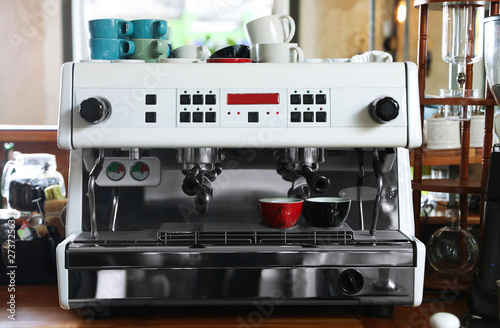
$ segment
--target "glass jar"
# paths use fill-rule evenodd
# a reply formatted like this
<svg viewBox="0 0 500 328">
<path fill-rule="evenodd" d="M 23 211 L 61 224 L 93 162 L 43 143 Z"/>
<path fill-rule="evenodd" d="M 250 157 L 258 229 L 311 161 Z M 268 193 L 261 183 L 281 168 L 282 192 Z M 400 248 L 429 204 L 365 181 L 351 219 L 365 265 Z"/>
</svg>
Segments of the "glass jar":
<svg viewBox="0 0 500 328">
<path fill-rule="evenodd" d="M 460 210 L 456 209 L 448 209 L 446 212 L 446 226 L 436 231 L 431 237 L 428 242 L 427 249 L 427 253 L 428 261 L 435 270 L 441 273 L 456 275 L 463 274 L 471 271 L 477 262 L 479 253 L 477 244 L 472 235 L 464 229 L 460 228 Z"/>
<path fill-rule="evenodd" d="M 1 184 L 2 195 L 7 199 L 7 203 L 10 208 L 22 211 L 33 211 L 40 210 L 39 206 L 45 199 L 61 199 L 66 197 L 64 180 L 61 174 L 56 171 L 56 159 L 54 155 L 41 153 L 35 154 L 23 154 L 15 151 L 13 161 L 8 161 L 4 167 Z"/>
</svg>

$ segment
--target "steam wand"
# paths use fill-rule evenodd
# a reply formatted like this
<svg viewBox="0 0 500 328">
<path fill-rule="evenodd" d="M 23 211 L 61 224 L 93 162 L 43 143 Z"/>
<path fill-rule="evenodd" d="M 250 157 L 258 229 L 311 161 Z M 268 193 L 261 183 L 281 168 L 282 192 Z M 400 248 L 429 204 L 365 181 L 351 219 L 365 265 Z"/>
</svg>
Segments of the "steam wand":
<svg viewBox="0 0 500 328">
<path fill-rule="evenodd" d="M 359 148 L 355 149 L 358 155 L 359 161 L 359 169 L 357 179 L 357 198 L 359 203 L 360 219 L 360 230 L 364 230 L 364 223 L 363 200 L 363 190 L 365 178 L 364 161 L 364 153 L 363 149 Z"/>
<path fill-rule="evenodd" d="M 100 148 L 99 151 L 99 155 L 95 162 L 95 163 L 89 174 L 88 187 L 88 191 L 87 196 L 89 200 L 90 221 L 91 225 L 90 235 L 92 239 L 97 239 L 98 235 L 97 228 L 96 207 L 95 192 L 95 188 L 96 180 L 103 167 L 104 153 L 104 149 Z"/>
<path fill-rule="evenodd" d="M 372 224 L 369 233 L 371 235 L 375 235 L 377 225 L 379 217 L 380 211 L 381 196 L 382 192 L 383 184 L 383 177 L 381 165 L 380 161 L 379 156 L 378 148 L 374 148 L 373 153 L 373 161 L 372 165 L 377 182 L 377 193 L 376 195 L 374 209 L 372 217 Z"/>
</svg>

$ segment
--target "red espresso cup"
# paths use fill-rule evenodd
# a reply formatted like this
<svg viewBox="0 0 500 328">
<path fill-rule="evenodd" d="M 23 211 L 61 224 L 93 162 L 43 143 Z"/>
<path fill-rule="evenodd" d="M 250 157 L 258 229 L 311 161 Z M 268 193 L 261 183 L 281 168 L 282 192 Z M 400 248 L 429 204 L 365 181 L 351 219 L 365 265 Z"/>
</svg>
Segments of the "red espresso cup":
<svg viewBox="0 0 500 328">
<path fill-rule="evenodd" d="M 262 219 L 268 226 L 275 228 L 290 228 L 294 226 L 299 218 L 303 207 L 303 200 L 298 198 L 264 198 L 259 200 L 259 207 Z"/>
</svg>

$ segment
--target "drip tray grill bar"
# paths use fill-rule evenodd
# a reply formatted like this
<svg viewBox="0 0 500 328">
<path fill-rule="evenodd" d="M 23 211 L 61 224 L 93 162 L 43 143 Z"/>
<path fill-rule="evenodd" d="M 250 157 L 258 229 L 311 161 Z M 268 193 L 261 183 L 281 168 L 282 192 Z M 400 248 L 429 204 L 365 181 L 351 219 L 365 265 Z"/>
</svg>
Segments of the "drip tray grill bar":
<svg viewBox="0 0 500 328">
<path fill-rule="evenodd" d="M 268 231 L 209 231 L 171 232 L 157 232 L 157 240 L 171 246 L 210 245 L 214 246 L 235 245 L 325 245 L 346 244 L 353 241 L 353 231 L 310 231 L 306 232 Z"/>
</svg>

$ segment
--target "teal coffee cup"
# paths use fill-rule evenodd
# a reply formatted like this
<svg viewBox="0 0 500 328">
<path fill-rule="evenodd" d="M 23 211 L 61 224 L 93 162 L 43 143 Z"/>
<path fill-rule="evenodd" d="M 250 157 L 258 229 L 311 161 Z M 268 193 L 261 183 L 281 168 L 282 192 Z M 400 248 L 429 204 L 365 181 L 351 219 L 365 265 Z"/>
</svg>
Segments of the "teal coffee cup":
<svg viewBox="0 0 500 328">
<path fill-rule="evenodd" d="M 166 39 L 167 31 L 167 20 L 143 19 L 135 20 L 132 21 L 134 28 L 134 30 L 130 37 L 132 39 Z"/>
<path fill-rule="evenodd" d="M 128 57 L 134 53 L 135 49 L 135 45 L 133 41 L 121 39 L 105 38 L 93 38 L 89 40 L 90 54 L 90 58 L 93 59 L 108 60 L 123 59 Z"/>
<path fill-rule="evenodd" d="M 163 58 L 167 58 L 169 54 L 168 40 L 146 39 L 134 39 L 135 47 L 134 54 L 130 57 L 133 59 L 139 59 L 147 61 L 145 62 L 155 63 L 158 59 Z"/>
<path fill-rule="evenodd" d="M 89 30 L 91 38 L 102 38 L 123 39 L 131 35 L 134 29 L 133 25 L 130 21 L 126 21 L 122 19 L 96 19 L 88 22 Z"/>
</svg>

